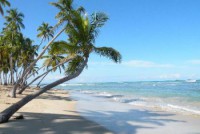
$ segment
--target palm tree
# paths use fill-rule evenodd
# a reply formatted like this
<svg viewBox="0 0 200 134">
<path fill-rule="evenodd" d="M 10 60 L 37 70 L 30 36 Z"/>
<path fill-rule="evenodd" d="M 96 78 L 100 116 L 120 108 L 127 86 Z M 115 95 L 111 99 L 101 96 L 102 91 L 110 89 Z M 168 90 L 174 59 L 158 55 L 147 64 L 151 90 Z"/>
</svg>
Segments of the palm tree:
<svg viewBox="0 0 200 134">
<path fill-rule="evenodd" d="M 22 81 L 25 76 L 26 79 L 26 75 L 28 75 L 31 70 L 37 62 L 44 54 L 45 52 L 49 47 L 56 39 L 58 36 L 66 30 L 68 23 L 70 23 L 70 21 L 71 17 L 72 19 L 71 12 L 75 11 L 74 12 L 78 11 L 80 14 L 82 10 L 83 12 L 83 8 L 81 7 L 77 9 L 74 9 L 72 5 L 73 1 L 74 0 L 57 0 L 59 1 L 55 3 L 51 3 L 52 5 L 56 7 L 60 10 L 58 14 L 57 13 L 56 17 L 58 20 L 58 24 L 54 27 L 56 28 L 62 25 L 63 25 L 63 27 L 50 41 L 43 49 L 42 51 L 38 56 L 30 65 L 24 72 L 20 78 L 19 79 L 14 86 L 12 90 L 12 93 L 15 93 L 19 85 Z M 13 97 L 15 97 L 14 95 Z"/>
<path fill-rule="evenodd" d="M 0 0 L 0 11 L 1 15 L 4 15 L 3 7 L 2 6 L 3 6 L 6 7 L 4 6 L 9 6 L 10 8 L 10 3 L 6 0 Z"/>
<path fill-rule="evenodd" d="M 44 64 L 42 65 L 46 66 L 46 69 L 49 70 L 49 67 L 52 67 L 54 72 L 57 70 L 57 67 L 54 66 L 57 66 L 62 60 L 63 58 L 64 60 L 64 56 L 57 55 L 53 54 L 54 55 L 46 55 L 41 58 L 45 58 Z M 38 88 L 40 84 L 43 80 L 48 74 L 47 72 L 39 82 L 38 82 L 37 86 Z M 58 66 L 58 67 L 61 73 L 61 66 Z M 65 67 L 63 66 L 62 66 L 63 68 Z"/>
<path fill-rule="evenodd" d="M 71 46 L 75 46 L 75 51 L 77 55 L 77 57 L 67 63 L 66 74 L 66 76 L 56 81 L 45 86 L 38 91 L 32 94 L 27 96 L 18 102 L 3 111 L 0 115 L 0 123 L 7 122 L 10 117 L 19 109 L 33 99 L 38 96 L 56 86 L 62 83 L 70 80 L 75 78 L 81 74 L 81 73 L 87 65 L 88 59 L 91 53 L 94 52 L 103 56 L 105 56 L 117 63 L 121 61 L 121 56 L 119 52 L 112 48 L 104 47 L 95 47 L 95 40 L 98 34 L 99 28 L 102 27 L 107 20 L 108 18 L 105 14 L 101 13 L 97 13 L 92 15 L 91 20 L 87 17 L 81 15 L 80 13 L 76 12 L 72 12 L 73 14 L 73 18 L 71 18 L 70 23 L 67 28 L 66 33 L 68 34 L 69 38 L 69 43 Z"/>
<path fill-rule="evenodd" d="M 50 4 L 56 7 L 59 11 L 56 16 L 55 18 L 58 19 L 58 25 L 56 26 L 59 26 L 66 22 L 67 20 L 70 24 L 70 21 L 72 17 L 71 14 L 72 16 L 71 12 L 76 11 L 80 13 L 85 13 L 85 9 L 81 6 L 79 8 L 75 9 L 74 10 L 73 4 L 73 0 L 58 0 L 58 2 L 51 2 Z"/>
<path fill-rule="evenodd" d="M 24 26 L 23 21 L 24 15 L 16 9 L 11 9 L 7 11 L 8 15 L 6 16 L 5 17 L 6 20 L 4 32 L 11 33 L 8 36 L 10 43 L 9 43 L 12 48 L 18 45 L 18 43 L 21 44 L 21 42 L 20 42 L 18 37 L 22 37 L 20 31 L 26 27 Z M 13 72 L 14 74 L 13 69 L 14 69 L 13 58 L 14 53 L 13 51 L 15 50 L 11 51 L 10 56 L 10 68 L 11 80 L 11 84 L 14 84 L 14 77 Z M 16 90 L 11 90 L 10 94 L 8 94 L 12 97 L 13 97 L 17 96 L 15 95 Z"/>
<path fill-rule="evenodd" d="M 54 73 L 59 67 L 60 74 L 63 68 L 63 71 L 65 67 L 64 64 L 78 57 L 77 56 L 76 53 L 77 47 L 71 45 L 64 41 L 59 41 L 51 44 L 49 49 L 48 50 L 48 55 L 43 56 L 42 58 L 46 58 L 45 59 L 44 63 L 42 67 L 46 67 L 47 71 L 42 74 L 41 74 L 35 78 L 25 86 L 18 91 L 18 94 L 22 94 L 24 90 L 34 82 L 41 78 L 42 76 L 42 78 L 37 85 L 38 88 L 40 84 L 48 74 L 49 73 L 53 71 Z M 67 57 L 66 55 L 67 53 Z"/>
<path fill-rule="evenodd" d="M 14 46 L 17 45 L 17 41 L 16 38 L 19 33 L 22 27 L 24 29 L 25 27 L 23 23 L 23 21 L 24 15 L 21 13 L 17 11 L 19 10 L 15 9 L 12 9 L 7 11 L 8 15 L 6 16 L 5 17 L 6 20 L 5 27 L 6 25 L 5 32 L 9 32 L 10 34 L 8 35 L 10 39 L 9 38 L 10 42 L 11 43 L 9 43 L 12 48 Z M 14 84 L 13 67 L 13 54 L 11 51 L 10 58 L 10 63 L 11 79 L 11 84 Z M 13 94 L 12 91 L 10 95 L 13 97 L 15 97 L 14 92 Z"/>
<path fill-rule="evenodd" d="M 26 71 L 26 68 L 31 64 L 29 63 L 33 62 L 35 56 L 37 56 L 38 45 L 37 47 L 37 45 L 33 45 L 33 41 L 31 39 L 27 38 L 23 38 L 23 39 L 22 43 L 23 42 L 21 46 L 23 48 L 21 48 L 19 53 L 21 54 L 18 57 L 19 61 L 17 62 L 19 62 L 19 66 L 23 67 L 20 69 L 24 71 L 25 69 Z M 37 70 L 34 69 L 37 69 L 36 64 L 32 70 L 31 70 L 30 74 L 36 75 L 34 74 L 37 73 Z M 27 80 L 27 79 L 25 76 L 23 80 L 24 82 L 24 83 L 22 81 L 21 85 L 24 86 L 23 84 L 25 84 L 25 83 Z"/>
<path fill-rule="evenodd" d="M 107 47 L 95 47 L 95 40 L 98 35 L 99 28 L 101 28 L 105 23 L 108 19 L 108 17 L 103 13 L 93 13 L 90 20 L 87 16 L 83 16 L 79 14 L 76 12 L 74 12 L 74 13 L 76 17 L 71 20 L 73 25 L 69 25 L 67 31 L 67 32 L 69 35 L 69 39 L 73 44 L 77 44 L 80 48 L 80 50 L 79 50 L 84 57 L 86 57 L 90 55 L 90 53 L 94 52 L 100 55 L 105 56 L 111 59 L 115 62 L 119 62 L 121 61 L 121 57 L 119 53 L 115 49 Z"/>
<path fill-rule="evenodd" d="M 10 47 L 3 44 L 1 44 L 0 47 L 0 71 L 2 78 L 2 84 L 7 85 L 8 83 L 8 78 L 7 80 L 8 76 L 7 78 L 9 71 L 9 67 L 10 69 L 9 64 L 9 52 L 11 48 Z"/>
<path fill-rule="evenodd" d="M 51 25 L 50 27 L 48 23 L 44 23 L 44 21 L 41 26 L 38 26 L 40 27 L 36 30 L 39 32 L 37 36 L 37 37 L 42 38 L 41 42 L 39 46 L 43 43 L 44 40 L 45 42 L 46 38 L 49 42 L 49 39 L 53 37 L 54 35 L 53 27 Z"/>
<path fill-rule="evenodd" d="M 23 23 L 23 19 L 24 17 L 23 13 L 17 11 L 19 10 L 16 9 L 11 9 L 7 11 L 8 15 L 6 17 L 5 15 L 6 22 L 5 24 L 7 29 L 11 29 L 10 30 L 19 32 L 21 29 L 22 28 L 24 29 L 25 27 Z"/>
</svg>

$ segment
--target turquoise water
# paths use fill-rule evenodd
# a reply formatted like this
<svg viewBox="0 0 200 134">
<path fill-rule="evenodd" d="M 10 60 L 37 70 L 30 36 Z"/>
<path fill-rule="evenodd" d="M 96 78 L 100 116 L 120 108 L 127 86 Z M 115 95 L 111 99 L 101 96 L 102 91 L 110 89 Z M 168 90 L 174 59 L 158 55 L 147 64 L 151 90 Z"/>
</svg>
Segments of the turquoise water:
<svg viewBox="0 0 200 134">
<path fill-rule="evenodd" d="M 91 95 L 91 96 L 102 97 L 109 99 L 109 100 L 114 102 L 115 101 L 128 104 L 137 106 L 152 107 L 161 108 L 167 110 L 171 110 L 181 112 L 188 112 L 194 114 L 199 114 L 200 116 L 200 82 L 195 82 L 175 81 L 167 81 L 163 82 L 127 82 L 117 83 L 113 82 L 107 83 L 89 83 L 67 84 L 62 84 L 57 88 L 69 90 L 73 92 L 78 92 Z"/>
</svg>

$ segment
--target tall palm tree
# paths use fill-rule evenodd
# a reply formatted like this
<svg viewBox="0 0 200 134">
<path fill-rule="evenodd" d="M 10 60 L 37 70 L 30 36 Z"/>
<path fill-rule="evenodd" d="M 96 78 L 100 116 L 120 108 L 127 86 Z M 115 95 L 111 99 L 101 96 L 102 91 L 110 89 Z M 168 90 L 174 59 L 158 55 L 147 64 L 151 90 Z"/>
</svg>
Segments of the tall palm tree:
<svg viewBox="0 0 200 134">
<path fill-rule="evenodd" d="M 54 34 L 53 27 L 51 26 L 47 23 L 45 23 L 43 22 L 41 26 L 38 26 L 40 27 L 36 30 L 39 32 L 37 36 L 37 37 L 42 38 L 41 42 L 39 46 L 43 43 L 43 41 L 47 40 L 50 41 L 48 40 L 54 36 Z"/>
<path fill-rule="evenodd" d="M 6 16 L 5 17 L 6 21 L 5 26 L 6 24 L 6 28 L 10 29 L 10 30 L 19 32 L 20 30 L 25 28 L 24 24 L 23 23 L 24 14 L 20 12 L 19 13 L 17 9 L 11 9 L 7 11 L 8 15 Z"/>
<path fill-rule="evenodd" d="M 8 36 L 9 38 L 9 42 L 10 40 L 9 44 L 12 48 L 16 47 L 19 43 L 20 44 L 22 43 L 18 40 L 21 34 L 21 29 L 24 29 L 25 27 L 23 23 L 23 19 L 24 17 L 23 13 L 17 11 L 19 10 L 16 9 L 11 9 L 7 11 L 7 16 L 5 16 L 6 22 L 4 23 L 6 27 L 5 26 L 4 31 L 10 33 Z M 14 77 L 13 72 L 14 74 L 13 70 L 14 68 L 13 57 L 14 53 L 13 51 L 15 50 L 11 51 L 10 56 L 10 68 L 11 80 L 11 84 L 14 84 Z M 15 91 L 17 90 L 11 90 L 10 94 L 9 94 L 11 97 L 15 97 L 16 95 Z"/>
<path fill-rule="evenodd" d="M 6 0 L 0 0 L 0 11 L 1 15 L 4 15 L 3 7 L 2 6 L 6 7 L 7 6 L 11 7 L 10 6 L 10 3 Z"/>
<path fill-rule="evenodd" d="M 10 43 L 9 43 L 11 47 L 15 46 L 17 45 L 17 41 L 18 37 L 17 39 L 15 38 L 19 36 L 17 36 L 20 32 L 21 28 L 23 28 L 24 30 L 25 27 L 23 23 L 23 21 L 24 15 L 16 9 L 11 9 L 7 11 L 8 14 L 9 15 L 5 16 L 6 21 L 5 25 L 6 27 L 4 31 L 10 33 L 9 36 Z M 13 54 L 11 51 L 10 58 L 10 64 L 11 80 L 11 84 L 14 84 L 13 67 Z M 15 97 L 15 96 L 14 92 L 11 92 L 10 96 Z"/>
<path fill-rule="evenodd" d="M 10 117 L 19 109 L 27 103 L 36 97 L 56 86 L 62 83 L 70 80 L 75 78 L 80 75 L 83 70 L 87 65 L 88 59 L 91 53 L 94 52 L 103 56 L 105 56 L 117 63 L 121 61 L 121 56 L 119 52 L 112 48 L 106 47 L 95 47 L 95 40 L 98 34 L 99 28 L 102 27 L 107 20 L 108 19 L 106 15 L 102 13 L 99 13 L 93 14 L 91 20 L 87 17 L 83 16 L 79 13 L 77 12 L 73 12 L 73 17 L 71 21 L 71 24 L 67 26 L 67 31 L 66 31 L 69 37 L 69 41 L 68 44 L 69 44 L 76 47 L 76 54 L 79 56 L 67 63 L 66 74 L 64 77 L 56 81 L 45 86 L 38 91 L 32 94 L 27 96 L 18 102 L 3 111 L 0 115 L 0 123 L 7 122 Z"/>
</svg>

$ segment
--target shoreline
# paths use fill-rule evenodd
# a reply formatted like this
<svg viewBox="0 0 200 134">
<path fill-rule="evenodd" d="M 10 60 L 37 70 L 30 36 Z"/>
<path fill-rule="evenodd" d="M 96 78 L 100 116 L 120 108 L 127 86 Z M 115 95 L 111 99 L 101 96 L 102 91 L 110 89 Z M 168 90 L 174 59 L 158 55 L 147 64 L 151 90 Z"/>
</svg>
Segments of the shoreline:
<svg viewBox="0 0 200 134">
<path fill-rule="evenodd" d="M 8 123 L 0 124 L 0 134 L 26 133 L 35 134 L 35 133 L 60 134 L 66 133 L 73 134 L 110 134 L 114 133 L 121 134 L 159 134 L 161 133 L 166 134 L 170 133 L 183 134 L 194 133 L 196 134 L 200 132 L 199 123 L 200 125 L 200 117 L 193 115 L 186 115 L 178 113 L 162 110 L 158 108 L 152 108 L 137 106 L 130 105 L 122 103 L 109 101 L 108 99 L 99 97 L 90 96 L 87 94 L 77 94 L 66 90 L 60 89 L 53 89 L 43 94 L 26 105 L 17 112 L 24 115 L 25 119 L 21 120 L 15 120 L 12 117 Z M 6 97 L 6 88 L 9 88 L 4 86 L 0 86 L 0 112 L 4 109 L 24 96 L 25 95 L 18 95 L 17 98 L 10 98 Z M 29 94 L 33 92 L 33 89 L 27 89 L 23 94 Z"/>
<path fill-rule="evenodd" d="M 136 106 L 131 105 L 123 103 L 110 101 L 111 100 L 101 97 L 96 97 L 88 94 L 84 94 L 76 92 L 72 94 L 72 98 L 78 99 L 77 104 L 78 110 L 82 116 L 88 119 L 96 122 L 102 125 L 115 133 L 124 134 L 161 134 L 159 133 L 167 134 L 171 133 L 178 134 L 199 134 L 200 132 L 199 123 L 200 125 L 200 118 L 199 116 L 183 114 L 179 113 L 162 110 L 158 108 L 152 108 Z"/>
<path fill-rule="evenodd" d="M 113 101 L 129 104 L 129 105 L 154 108 L 160 108 L 167 111 L 173 111 L 183 113 L 196 115 L 200 115 L 200 98 L 199 89 L 200 83 L 198 82 L 193 83 L 172 81 L 172 82 L 165 81 L 163 82 L 128 82 L 120 83 L 116 82 L 110 83 L 102 82 L 104 83 L 84 83 L 66 84 L 59 86 L 59 88 L 64 89 L 72 90 L 73 91 L 77 91 L 86 94 L 90 94 L 94 96 L 102 97 L 107 98 Z"/>
<path fill-rule="evenodd" d="M 77 112 L 76 107 L 76 101 L 71 99 L 68 92 L 63 90 L 57 90 L 53 89 L 43 94 L 30 102 L 18 111 L 17 114 L 23 114 L 25 119 L 20 120 L 16 120 L 12 118 L 6 123 L 0 124 L 0 134 L 4 134 L 23 133 L 28 133 L 32 134 L 39 133 L 46 133 L 50 134 L 59 133 L 59 134 L 66 133 L 83 133 L 100 134 L 104 133 L 107 134 L 111 134 L 112 132 L 100 125 L 83 117 Z M 17 98 L 11 98 L 7 97 L 7 92 L 10 87 L 8 86 L 0 86 L 0 111 L 1 111 L 22 98 L 25 95 L 18 95 Z M 28 89 L 23 93 L 26 95 L 32 93 L 34 89 Z"/>
</svg>

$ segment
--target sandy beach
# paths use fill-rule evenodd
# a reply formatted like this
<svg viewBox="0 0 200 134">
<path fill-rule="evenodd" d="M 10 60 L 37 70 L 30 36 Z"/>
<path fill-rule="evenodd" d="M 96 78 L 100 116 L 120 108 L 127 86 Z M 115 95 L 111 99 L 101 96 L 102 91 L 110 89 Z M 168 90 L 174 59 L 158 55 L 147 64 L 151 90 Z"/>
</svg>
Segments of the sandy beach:
<svg viewBox="0 0 200 134">
<path fill-rule="evenodd" d="M 80 134 L 78 133 L 85 134 L 107 134 L 111 133 L 110 131 L 98 124 L 94 122 L 88 120 L 80 116 L 76 111 L 75 104 L 76 106 L 76 101 L 69 99 L 69 95 L 66 91 L 58 90 L 52 90 L 46 93 L 45 93 L 36 99 L 32 101 L 26 105 L 17 112 L 24 115 L 25 119 L 19 120 L 15 120 L 12 117 L 8 123 L 0 124 L 0 134 L 42 134 L 42 133 L 49 134 Z M 25 95 L 18 95 L 15 99 L 7 97 L 7 92 L 10 87 L 4 87 L 0 86 L 0 111 L 4 110 L 4 109 L 12 104 L 17 101 Z M 24 94 L 28 94 L 33 92 L 33 89 L 28 89 Z"/>
<path fill-rule="evenodd" d="M 98 98 L 90 96 L 83 94 L 70 94 L 66 91 L 62 90 L 51 90 L 32 101 L 19 110 L 16 114 L 23 114 L 26 119 L 19 120 L 15 120 L 13 116 L 8 123 L 0 124 L 0 134 L 22 134 L 20 133 L 39 134 L 109 134 L 113 133 L 120 134 L 161 134 L 159 133 L 168 134 L 200 134 L 200 118 L 199 116 L 175 113 L 162 110 L 158 109 L 150 109 L 142 107 L 131 106 L 113 102 L 106 101 L 104 98 Z M 32 93 L 35 90 L 31 89 L 27 89 L 24 95 L 19 95 L 15 99 L 7 97 L 7 92 L 10 87 L 1 87 L 0 94 L 0 111 L 17 101 L 25 95 Z"/>
<path fill-rule="evenodd" d="M 200 0 L 193 1 L 189 0 L 130 0 L 124 1 L 112 0 L 33 0 L 0 0 L 0 134 L 200 134 L 200 37 Z"/>
</svg>

